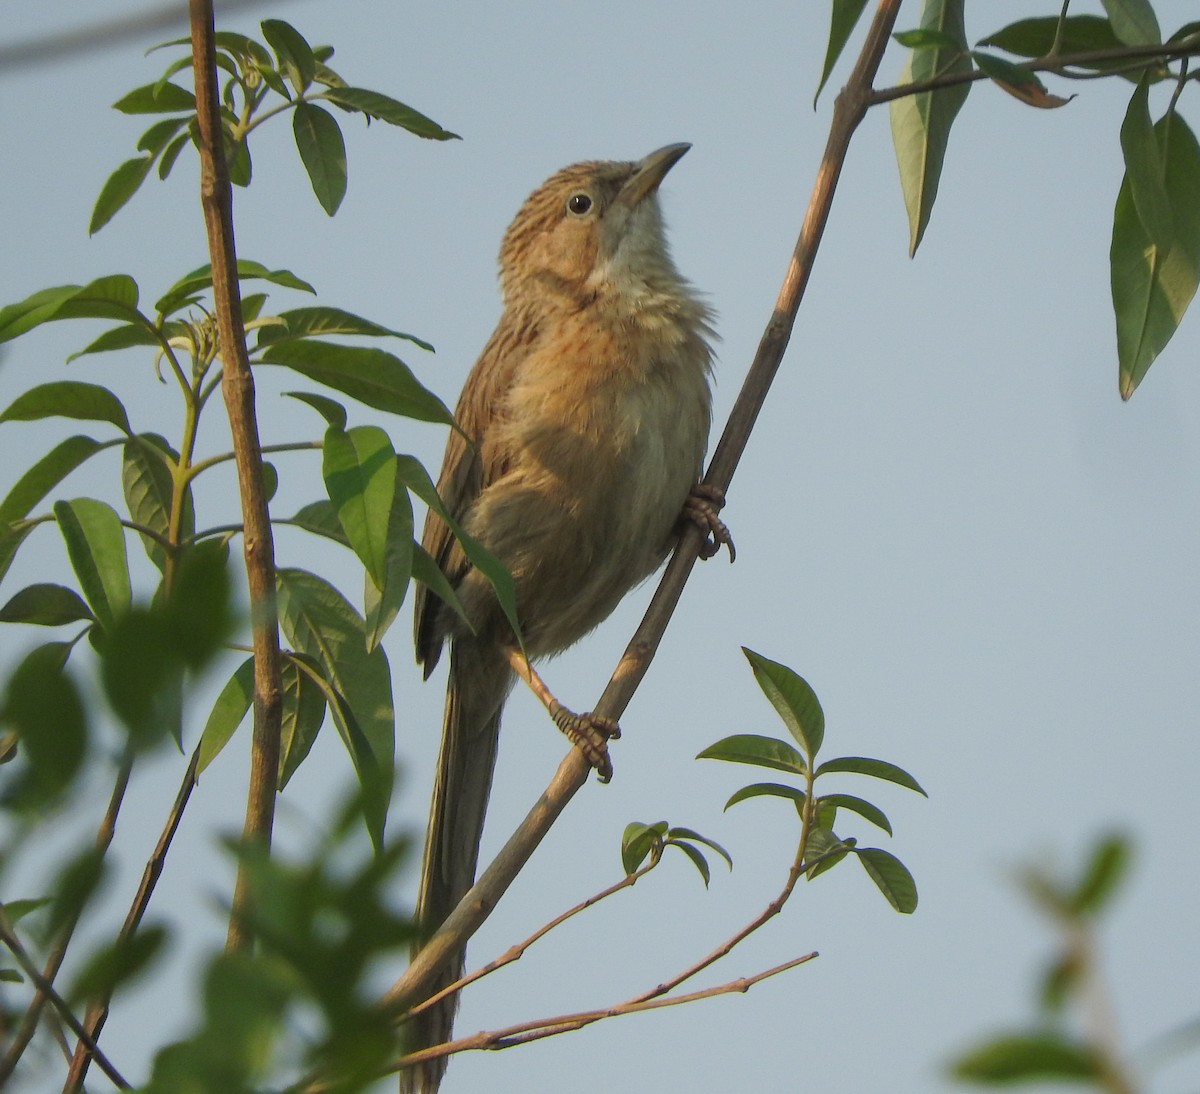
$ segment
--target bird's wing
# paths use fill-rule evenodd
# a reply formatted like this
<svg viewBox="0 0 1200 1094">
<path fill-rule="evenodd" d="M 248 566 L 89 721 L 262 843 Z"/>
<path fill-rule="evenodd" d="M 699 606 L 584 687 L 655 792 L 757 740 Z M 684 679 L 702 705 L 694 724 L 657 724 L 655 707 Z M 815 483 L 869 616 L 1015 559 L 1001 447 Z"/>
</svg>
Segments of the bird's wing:
<svg viewBox="0 0 1200 1094">
<path fill-rule="evenodd" d="M 450 433 L 436 489 L 447 511 L 461 526 L 482 491 L 505 471 L 507 453 L 489 441 L 489 428 L 503 411 L 505 397 L 521 364 L 537 341 L 537 324 L 513 321 L 511 313 L 504 316 L 467 379 L 454 413 L 462 431 Z M 445 634 L 438 624 L 443 602 L 422 583 L 417 583 L 414 598 L 414 634 L 417 658 L 428 677 L 437 663 Z M 457 587 L 471 565 L 446 523 L 432 510 L 427 511 L 421 546 L 430 554 L 452 586 Z"/>
</svg>

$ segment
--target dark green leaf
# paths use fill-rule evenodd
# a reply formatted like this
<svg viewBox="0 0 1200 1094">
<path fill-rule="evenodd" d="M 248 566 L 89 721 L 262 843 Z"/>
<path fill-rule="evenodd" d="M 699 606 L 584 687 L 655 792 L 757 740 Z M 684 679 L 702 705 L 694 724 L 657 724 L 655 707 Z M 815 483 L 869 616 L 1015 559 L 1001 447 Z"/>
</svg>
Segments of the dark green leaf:
<svg viewBox="0 0 1200 1094">
<path fill-rule="evenodd" d="M 310 406 L 323 416 L 328 425 L 340 430 L 344 430 L 347 422 L 347 413 L 343 405 L 336 401 L 314 393 L 302 392 L 283 392 L 285 396 L 296 399 Z"/>
<path fill-rule="evenodd" d="M 344 197 L 347 186 L 347 162 L 345 145 L 338 122 L 326 111 L 310 103 L 299 103 L 293 113 L 293 130 L 297 148 L 318 201 L 329 216 L 334 216 Z"/>
<path fill-rule="evenodd" d="M 881 892 L 896 911 L 905 914 L 910 914 L 916 910 L 918 900 L 915 882 L 906 867 L 894 856 L 883 850 L 875 848 L 864 848 L 854 850 L 864 868 Z"/>
<path fill-rule="evenodd" d="M 743 652 L 751 666 L 759 686 L 770 701 L 796 741 L 802 746 L 811 764 L 823 743 L 824 727 L 824 715 L 816 695 L 806 681 L 788 667 L 770 660 L 743 646 Z"/>
<path fill-rule="evenodd" d="M 333 540 L 344 546 L 350 546 L 338 518 L 336 508 L 325 498 L 302 507 L 288 523 L 292 524 L 305 530 Z"/>
<path fill-rule="evenodd" d="M 922 28 L 912 30 L 893 33 L 893 38 L 901 45 L 911 49 L 920 49 L 937 48 L 955 51 L 960 51 L 964 49 L 964 44 L 962 39 L 943 30 L 931 28 Z"/>
<path fill-rule="evenodd" d="M 171 635 L 172 652 L 196 672 L 209 662 L 224 646 L 233 627 L 232 596 L 227 541 L 207 540 L 192 545 L 182 552 L 171 589 L 163 607 Z"/>
<path fill-rule="evenodd" d="M 824 795 L 819 801 L 818 805 L 829 805 L 848 810 L 857 814 L 891 835 L 892 829 L 889 820 L 883 812 L 872 804 L 855 796 L 840 794 Z"/>
<path fill-rule="evenodd" d="M 843 757 L 825 762 L 818 767 L 816 773 L 818 777 L 828 773 L 841 772 L 856 773 L 895 783 L 917 792 L 927 797 L 926 793 L 914 778 L 901 768 L 889 762 L 861 757 Z"/>
<path fill-rule="evenodd" d="M 666 834 L 669 841 L 688 841 L 697 842 L 710 848 L 723 858 L 732 871 L 733 864 L 731 856 L 723 846 L 708 838 L 701 835 L 693 830 L 683 827 L 671 827 Z"/>
<path fill-rule="evenodd" d="M 35 805 L 58 796 L 70 786 L 80 769 L 86 749 L 87 735 L 86 713 L 77 688 L 64 669 L 71 647 L 65 643 L 50 643 L 31 650 L 9 677 L 3 703 L 2 720 L 6 727 L 17 734 L 28 769 L 17 782 L 6 790 L 5 797 L 12 804 Z"/>
<path fill-rule="evenodd" d="M 414 546 L 414 519 L 411 501 L 403 482 L 398 482 L 388 515 L 384 555 L 384 582 L 378 587 L 368 573 L 365 580 L 365 614 L 368 650 L 374 649 L 381 641 L 402 607 L 412 577 Z"/>
<path fill-rule="evenodd" d="M 179 131 L 188 121 L 185 117 L 164 119 L 152 125 L 139 140 L 137 146 L 138 150 L 145 152 L 152 156 L 157 156 L 174 138 Z"/>
<path fill-rule="evenodd" d="M 428 351 L 433 352 L 432 345 L 412 335 L 389 328 L 338 308 L 323 306 L 290 309 L 277 316 L 282 322 L 259 328 L 257 342 L 259 348 L 271 344 L 303 338 L 336 335 L 352 335 L 374 337 L 397 337 L 413 343 Z"/>
<path fill-rule="evenodd" d="M 814 98 L 815 105 L 825 85 L 865 7 L 867 0 L 833 0 L 832 6 L 830 30 L 821 77 Z"/>
<path fill-rule="evenodd" d="M 1043 1080 L 1052 1081 L 1078 1080 L 1083 1081 L 1098 1081 L 1103 1073 L 1102 1067 L 1089 1046 L 1068 1039 L 1060 1034 L 1048 1031 L 1038 1031 L 1027 1034 L 1017 1034 L 1000 1037 L 977 1048 L 958 1059 L 952 1066 L 952 1073 L 956 1079 L 981 1085 L 1013 1085 Z"/>
<path fill-rule="evenodd" d="M 73 622 L 93 619 L 92 613 L 76 592 L 63 586 L 50 583 L 40 583 L 26 587 L 13 596 L 0 610 L 0 622 L 33 624 L 47 626 L 58 626 Z"/>
<path fill-rule="evenodd" d="M 0 416 L 0 421 L 33 421 L 58 416 L 79 420 L 104 421 L 110 422 L 127 434 L 131 432 L 125 409 L 116 395 L 103 386 L 77 381 L 57 381 L 36 386 L 23 392 Z"/>
<path fill-rule="evenodd" d="M 84 595 L 97 620 L 108 630 L 129 607 L 131 596 L 129 575 L 123 528 L 116 512 L 103 502 L 88 497 L 55 503 L 54 512 L 67 547 L 68 554 Z"/>
<path fill-rule="evenodd" d="M 94 206 L 89 224 L 89 235 L 93 235 L 109 222 L 112 218 L 134 195 L 144 181 L 155 159 L 151 155 L 125 161 L 110 175 L 104 184 Z"/>
<path fill-rule="evenodd" d="M 32 294 L 23 301 L 0 308 L 0 342 L 9 341 L 37 326 L 54 318 L 60 307 L 79 293 L 83 286 L 67 285 L 40 290 Z"/>
<path fill-rule="evenodd" d="M 267 299 L 267 295 L 263 293 L 255 293 L 242 296 L 241 302 L 243 321 L 249 323 L 257 319 Z"/>
<path fill-rule="evenodd" d="M 783 741 L 752 734 L 740 734 L 726 737 L 699 753 L 697 758 L 707 758 L 754 765 L 799 774 L 807 772 L 803 755 L 791 745 Z"/>
<path fill-rule="evenodd" d="M 131 520 L 148 528 L 163 538 L 169 538 L 171 513 L 174 502 L 174 480 L 171 466 L 178 458 L 163 437 L 152 434 L 145 434 L 130 439 L 123 447 L 122 484 Z M 176 542 L 182 542 L 194 534 L 194 511 L 189 487 L 183 495 Z M 141 536 L 150 560 L 161 572 L 165 569 L 167 553 L 162 544 L 152 536 Z"/>
<path fill-rule="evenodd" d="M 283 708 L 280 765 L 278 790 L 282 790 L 308 754 L 324 721 L 326 704 L 322 691 L 309 673 L 301 671 L 290 658 L 283 666 Z"/>
<path fill-rule="evenodd" d="M 319 663 L 327 681 L 345 701 L 346 708 L 332 707 L 338 727 L 350 753 L 364 793 L 364 811 L 369 831 L 377 848 L 381 847 L 393 775 L 395 722 L 388 662 L 381 647 L 367 653 L 364 622 L 340 593 L 321 578 L 302 570 L 282 568 L 278 573 L 278 607 L 281 626 L 293 647 Z M 361 741 L 353 732 L 356 723 Z"/>
<path fill-rule="evenodd" d="M 195 98 L 192 92 L 169 82 L 144 85 L 131 91 L 113 104 L 115 109 L 126 114 L 142 114 L 188 112 L 194 112 L 196 108 Z"/>
<path fill-rule="evenodd" d="M 252 160 L 246 139 L 236 140 L 228 139 L 226 143 L 226 153 L 228 164 L 230 181 L 233 185 L 243 188 L 249 186 L 252 179 Z"/>
<path fill-rule="evenodd" d="M 981 40 L 980 45 L 998 48 L 1018 56 L 1035 59 L 1047 56 L 1052 49 L 1059 21 L 1057 16 L 1046 16 L 1017 21 Z M 1113 31 L 1111 23 L 1105 18 L 1092 15 L 1076 15 L 1065 18 L 1059 53 L 1070 54 L 1118 49 L 1122 44 Z"/>
<path fill-rule="evenodd" d="M 691 860 L 700 874 L 706 887 L 709 886 L 711 875 L 708 863 L 704 855 L 695 847 L 688 843 L 674 842 L 667 845 L 676 847 L 681 851 Z"/>
<path fill-rule="evenodd" d="M 1165 188 L 1171 211 L 1174 234 L 1173 246 L 1165 254 L 1149 237 L 1136 208 L 1128 176 L 1124 180 L 1116 204 L 1110 260 L 1122 398 L 1129 399 L 1160 352 L 1171 339 L 1195 293 L 1200 276 L 1200 205 L 1195 196 L 1200 190 L 1200 147 L 1181 115 L 1169 114 L 1156 124 L 1155 131 L 1165 166 Z"/>
<path fill-rule="evenodd" d="M 193 136 L 190 129 L 173 140 L 164 151 L 159 162 L 158 174 L 161 181 L 168 177 L 180 154 L 187 145 L 193 141 Z"/>
<path fill-rule="evenodd" d="M 135 934 L 119 938 L 110 946 L 105 946 L 92 955 L 76 977 L 68 994 L 70 1000 L 81 1002 L 99 995 L 108 998 L 119 986 L 132 980 L 145 971 L 162 951 L 163 944 L 167 941 L 167 931 L 162 925 L 141 925 Z"/>
<path fill-rule="evenodd" d="M 410 418 L 449 425 L 453 422 L 452 414 L 442 401 L 422 385 L 400 359 L 380 349 L 306 340 L 296 340 L 267 346 L 262 352 L 261 362 L 286 366 L 314 381 L 335 389 L 376 409 Z"/>
<path fill-rule="evenodd" d="M 910 254 L 915 254 L 929 221 L 937 192 L 952 125 L 968 94 L 969 84 L 964 84 L 893 100 L 891 104 L 891 126 L 910 227 Z M 923 81 L 944 73 L 966 73 L 972 70 L 970 57 L 956 49 L 934 48 L 911 51 L 901 78 L 902 83 Z M 961 0 L 925 0 L 921 22 L 922 28 L 946 33 L 959 42 L 965 41 Z"/>
<path fill-rule="evenodd" d="M 0 527 L 25 518 L 33 507 L 72 471 L 105 446 L 86 436 L 76 435 L 63 441 L 29 469 L 13 487 L 0 505 Z"/>
<path fill-rule="evenodd" d="M 48 897 L 33 899 L 23 899 L 4 901 L 1 906 L 10 923 L 14 925 L 26 916 L 52 903 L 52 898 Z"/>
<path fill-rule="evenodd" d="M 24 983 L 24 977 L 18 970 L 11 968 L 0 968 L 0 983 L 8 983 L 19 984 Z"/>
<path fill-rule="evenodd" d="M 0 342 L 10 340 L 43 323 L 55 320 L 75 318 L 107 318 L 148 323 L 138 310 L 138 286 L 129 275 L 118 274 L 102 277 L 84 286 L 69 285 L 38 291 L 23 301 L 0 309 Z"/>
<path fill-rule="evenodd" d="M 776 783 L 756 783 L 741 788 L 730 797 L 725 806 L 726 810 L 735 804 L 757 797 L 768 796 L 782 798 L 792 802 L 798 814 L 802 812 L 805 796 L 804 792 L 794 787 Z"/>
<path fill-rule="evenodd" d="M 364 426 L 345 431 L 331 427 L 325 434 L 322 472 L 329 497 L 337 509 L 340 522 L 350 543 L 377 587 L 383 588 L 385 577 L 389 517 L 397 484 L 396 456 L 388 435 L 379 427 Z"/>
<path fill-rule="evenodd" d="M 427 586 L 430 591 L 453 610 L 464 624 L 470 629 L 471 624 L 460 601 L 442 570 L 424 548 L 419 543 L 413 543 L 412 578 Z"/>
<path fill-rule="evenodd" d="M 1156 45 L 1161 43 L 1161 33 L 1153 7 L 1149 0 L 1101 0 L 1117 37 L 1124 43 L 1131 46 L 1146 45 Z"/>
<path fill-rule="evenodd" d="M 247 657 L 234 672 L 220 693 L 211 711 L 201 736 L 197 769 L 197 774 L 202 773 L 219 754 L 234 734 L 253 704 L 254 690 L 254 657 Z"/>
<path fill-rule="evenodd" d="M 121 350 L 133 347 L 157 347 L 161 344 L 154 331 L 139 323 L 131 323 L 105 331 L 83 349 L 72 354 L 67 359 L 68 363 L 84 356 L 97 353 Z"/>
<path fill-rule="evenodd" d="M 280 69 L 286 73 L 298 93 L 303 93 L 313 81 L 316 67 L 316 59 L 309 44 L 303 36 L 284 20 L 268 19 L 261 22 L 262 34 L 275 51 Z"/>
<path fill-rule="evenodd" d="M 346 87 L 331 87 L 323 94 L 328 100 L 341 107 L 362 112 L 371 117 L 405 129 L 420 137 L 438 140 L 460 139 L 458 135 L 446 130 L 429 118 L 404 104 L 379 93 L 363 89 Z"/>
<path fill-rule="evenodd" d="M 181 709 L 182 669 L 174 644 L 174 635 L 164 611 L 133 606 L 113 622 L 105 625 L 101 676 L 109 703 L 130 732 L 131 741 L 140 749 L 154 748 L 170 736 L 178 742 L 181 738 Z"/>
<path fill-rule="evenodd" d="M 198 268 L 177 281 L 155 305 L 156 311 L 162 314 L 171 314 L 179 302 L 212 287 L 211 265 L 207 264 Z M 274 284 L 315 294 L 315 289 L 308 283 L 287 270 L 271 270 L 257 261 L 238 259 L 238 280 L 265 280 Z"/>
<path fill-rule="evenodd" d="M 832 829 L 819 824 L 810 829 L 805 847 L 805 862 L 814 864 L 807 869 L 806 874 L 809 881 L 832 869 L 842 861 L 854 846 L 854 840 L 841 840 Z"/>
<path fill-rule="evenodd" d="M 18 550 L 36 525 L 15 523 L 0 527 L 0 580 L 6 575 Z"/>
<path fill-rule="evenodd" d="M 1125 174 L 1133 204 L 1147 236 L 1164 259 L 1174 243 L 1175 233 L 1171 204 L 1165 185 L 1165 164 L 1148 108 L 1148 79 L 1144 77 L 1139 82 L 1130 100 L 1120 131 L 1120 137 L 1125 166 Z"/>
<path fill-rule="evenodd" d="M 1095 848 L 1071 901 L 1072 909 L 1079 914 L 1094 915 L 1102 909 L 1118 888 L 1128 866 L 1130 855 L 1130 848 L 1127 839 L 1119 835 L 1111 835 L 1102 839 Z"/>
<path fill-rule="evenodd" d="M 652 826 L 639 822 L 632 822 L 624 829 L 621 842 L 622 865 L 626 875 L 632 874 L 639 869 L 646 858 L 656 848 L 660 848 L 668 827 L 667 822 L 658 822 Z"/>
</svg>

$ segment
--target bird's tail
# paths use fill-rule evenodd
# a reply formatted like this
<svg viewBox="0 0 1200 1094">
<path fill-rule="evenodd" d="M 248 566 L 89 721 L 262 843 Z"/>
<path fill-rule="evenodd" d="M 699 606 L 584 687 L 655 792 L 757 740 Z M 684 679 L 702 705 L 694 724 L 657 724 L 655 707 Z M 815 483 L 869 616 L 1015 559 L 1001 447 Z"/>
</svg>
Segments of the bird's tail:
<svg viewBox="0 0 1200 1094">
<path fill-rule="evenodd" d="M 425 933 L 437 929 L 473 884 L 497 751 L 501 711 L 515 676 L 494 644 L 477 643 L 465 637 L 452 645 L 442 741 L 432 800 L 417 909 L 417 919 Z M 450 1040 L 458 996 L 453 996 L 418 1014 L 408 1025 L 410 1052 Z M 401 1074 L 400 1094 L 435 1094 L 447 1065 L 444 1058 L 414 1066 Z M 428 992 L 429 996 L 460 978 L 464 971 L 464 952 L 449 960 Z"/>
</svg>

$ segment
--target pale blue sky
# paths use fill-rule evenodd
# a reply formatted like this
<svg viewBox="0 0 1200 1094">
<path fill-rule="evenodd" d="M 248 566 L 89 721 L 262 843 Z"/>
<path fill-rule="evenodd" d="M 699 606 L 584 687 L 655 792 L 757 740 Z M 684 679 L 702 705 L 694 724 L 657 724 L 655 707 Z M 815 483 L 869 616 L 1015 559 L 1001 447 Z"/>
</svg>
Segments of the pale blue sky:
<svg viewBox="0 0 1200 1094">
<path fill-rule="evenodd" d="M 1136 866 L 1104 936 L 1125 1041 L 1135 1047 L 1200 1012 L 1197 753 L 1200 376 L 1195 367 L 1199 320 L 1192 314 L 1129 405 L 1119 402 L 1107 270 L 1110 217 L 1122 171 L 1117 131 L 1130 85 L 1106 81 L 1071 85 L 1080 97 L 1060 112 L 1034 112 L 989 86 L 975 86 L 955 130 L 937 209 L 918 258 L 912 263 L 885 111 L 876 111 L 858 133 L 791 349 L 728 498 L 739 561 L 699 567 L 645 685 L 624 718 L 613 784 L 584 789 L 470 950 L 479 964 L 619 875 L 619 834 L 627 821 L 669 819 L 723 842 L 736 861 L 706 892 L 683 857 L 468 993 L 459 1031 L 617 1002 L 653 985 L 727 938 L 779 890 L 790 858 L 791 820 L 778 802 L 721 806 L 755 772 L 692 759 L 729 732 L 784 733 L 742 659 L 740 644 L 797 668 L 825 704 L 828 751 L 890 758 L 921 779 L 931 799 L 847 780 L 837 788 L 877 800 L 897 830 L 891 841 L 849 821 L 844 834 L 894 850 L 915 874 L 922 904 L 913 917 L 896 916 L 852 863 L 799 890 L 784 914 L 701 980 L 718 984 L 817 948 L 821 959 L 742 995 L 615 1021 L 531 1047 L 454 1061 L 443 1089 L 539 1092 L 810 1090 L 920 1094 L 953 1089 L 939 1071 L 948 1056 L 990 1030 L 1028 1019 L 1033 977 L 1053 938 L 1014 891 L 1013 869 L 1028 860 L 1071 863 L 1101 830 L 1120 825 L 1137 837 Z M 334 64 L 349 80 L 407 101 L 465 138 L 436 145 L 383 126 L 346 125 L 351 185 L 341 213 L 329 221 L 314 201 L 284 121 L 254 145 L 255 186 L 235 194 L 239 253 L 312 280 L 322 299 L 431 340 L 438 354 L 406 354 L 425 382 L 451 403 L 499 313 L 494 254 L 523 196 L 558 166 L 582 158 L 635 158 L 670 141 L 694 142 L 663 190 L 676 259 L 719 312 L 718 421 L 733 399 L 775 298 L 821 153 L 839 72 L 815 114 L 810 106 L 827 32 L 827 4 L 616 2 L 607 5 L 295 2 L 266 10 L 339 49 Z M 93 196 L 145 127 L 107 105 L 161 71 L 166 55 L 140 56 L 144 43 L 1 77 L 4 227 L 0 304 L 47 286 L 129 271 L 149 298 L 205 259 L 193 161 L 186 157 L 167 184 L 152 183 L 93 240 L 86 233 Z M 245 731 L 202 781 L 152 908 L 153 918 L 188 916 L 199 931 L 175 956 L 179 971 L 224 937 L 210 900 L 230 872 L 210 833 L 241 828 Z M 36 381 L 70 375 L 127 393 L 134 425 L 170 433 L 176 410 L 138 355 L 61 365 L 94 331 L 84 322 L 44 331 L 5 348 L 0 404 Z M 402 619 L 390 636 L 402 771 L 391 831 L 424 822 L 445 678 L 421 684 Z M 509 708 L 485 850 L 495 848 L 544 787 L 565 749 L 538 707 L 522 695 Z M 118 1003 L 102 1042 L 130 1076 L 144 1075 L 148 1047 L 188 1030 L 194 1007 L 175 981 L 135 990 Z M 120 827 L 124 870 L 108 899 L 121 916 L 184 769 L 180 756 L 162 756 L 136 782 Z M 582 710 L 595 701 L 650 593 L 647 587 L 545 675 L 563 700 Z M 282 800 L 280 841 L 302 847 L 325 800 L 345 787 L 350 765 L 329 729 Z M 316 415 L 278 394 L 297 381 L 267 370 L 259 390 L 264 436 L 272 442 L 317 436 Z M 99 13 L 60 1 L 6 8 L 6 40 L 15 42 Z M 320 568 L 353 594 L 361 580 L 346 554 L 282 535 L 280 562 Z M 49 527 L 30 542 L 0 594 L 61 574 L 61 552 Z M 11 469 L 68 433 L 69 423 L 0 427 L 0 466 Z M 384 423 L 398 447 L 437 465 L 445 433 L 354 409 L 352 421 Z M 282 462 L 277 512 L 287 515 L 319 494 L 318 462 Z M 1154 1094 L 1197 1094 L 1196 1057 L 1149 1077 Z M 969 4 L 972 40 L 1037 5 Z M 70 481 L 67 497 L 113 488 L 112 465 Z M 101 771 L 78 808 L 90 831 L 112 775 Z M 1195 17 L 1194 3 L 1158 0 L 1164 28 Z M 229 480 L 200 495 L 199 505 L 227 505 Z M 896 49 L 880 79 L 895 79 L 903 60 Z M 224 445 L 215 415 L 203 442 Z M 1195 93 L 1183 110 L 1200 129 Z"/>
</svg>

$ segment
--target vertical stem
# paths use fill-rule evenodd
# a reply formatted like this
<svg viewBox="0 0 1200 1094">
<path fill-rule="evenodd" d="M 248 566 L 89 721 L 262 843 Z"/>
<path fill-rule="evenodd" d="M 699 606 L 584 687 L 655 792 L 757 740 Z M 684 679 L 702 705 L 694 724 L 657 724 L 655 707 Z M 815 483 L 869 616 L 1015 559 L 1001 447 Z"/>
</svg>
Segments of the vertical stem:
<svg viewBox="0 0 1200 1094">
<path fill-rule="evenodd" d="M 201 166 L 201 198 L 212 264 L 214 300 L 223 368 L 222 387 L 232 434 L 244 520 L 244 551 L 250 599 L 255 665 L 254 723 L 250 782 L 243 839 L 270 846 L 280 747 L 281 697 L 281 660 L 275 602 L 275 564 L 255 410 L 254 386 L 245 344 L 232 221 L 232 191 L 225 159 L 216 78 L 213 10 L 211 0 L 189 0 Z M 229 950 L 242 949 L 252 942 L 247 916 L 248 880 L 244 869 L 239 869 L 227 939 Z"/>
</svg>

